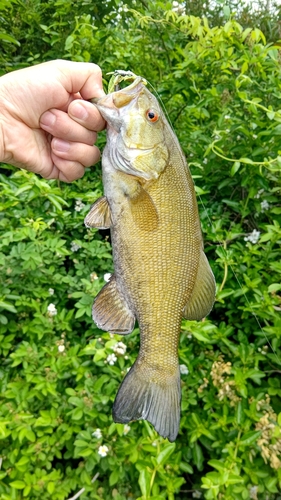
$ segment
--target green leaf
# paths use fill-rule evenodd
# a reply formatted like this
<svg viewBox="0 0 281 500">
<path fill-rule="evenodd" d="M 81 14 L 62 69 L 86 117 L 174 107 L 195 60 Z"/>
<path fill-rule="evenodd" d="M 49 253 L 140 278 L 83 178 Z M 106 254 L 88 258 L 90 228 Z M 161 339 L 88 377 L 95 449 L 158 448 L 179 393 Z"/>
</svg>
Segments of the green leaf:
<svg viewBox="0 0 281 500">
<path fill-rule="evenodd" d="M 84 449 L 78 450 L 79 456 L 83 457 L 87 457 L 93 455 L 94 451 L 94 450 L 90 448 L 88 448 Z"/>
<path fill-rule="evenodd" d="M 213 467 L 219 471 L 224 471 L 226 468 L 225 463 L 221 462 L 221 461 L 214 459 L 213 459 L 209 461 L 208 460 L 208 464 L 212 467 Z"/>
<path fill-rule="evenodd" d="M 22 469 L 26 464 L 30 462 L 30 458 L 26 456 L 22 456 L 24 457 L 21 457 L 19 461 L 15 463 L 15 467 L 18 469 Z M 24 469 L 25 471 L 25 468 Z"/>
<path fill-rule="evenodd" d="M 244 483 L 244 478 L 235 474 L 229 474 L 227 480 L 227 484 L 235 484 Z"/>
<path fill-rule="evenodd" d="M 250 445 L 256 442 L 257 440 L 261 435 L 261 431 L 250 431 L 243 435 L 241 439 L 240 438 L 239 447 L 240 445 L 243 446 Z"/>
<path fill-rule="evenodd" d="M 278 493 L 279 490 L 278 489 L 276 486 L 278 479 L 277 477 L 270 477 L 265 479 L 264 478 L 264 482 L 267 489 L 270 493 Z"/>
<path fill-rule="evenodd" d="M 241 164 L 239 161 L 235 161 L 237 162 L 234 162 L 232 166 L 230 171 L 230 175 L 233 176 L 237 173 L 240 168 Z"/>
<path fill-rule="evenodd" d="M 193 459 L 196 466 L 199 471 L 202 471 L 203 469 L 203 460 L 204 462 L 202 450 L 200 446 L 197 442 L 195 442 L 193 448 Z"/>
<path fill-rule="evenodd" d="M 147 498 L 150 492 L 150 483 L 152 474 L 145 468 L 140 471 L 139 480 L 139 484 L 142 494 L 145 499 Z"/>
<path fill-rule="evenodd" d="M 2 301 L 0 301 L 0 308 L 1 308 L 13 313 L 17 313 L 17 311 L 13 305 L 9 303 Z"/>
<path fill-rule="evenodd" d="M 73 396 L 69 398 L 68 401 L 71 404 L 78 407 L 83 408 L 84 404 L 82 399 L 76 396 Z"/>
<path fill-rule="evenodd" d="M 239 161 L 241 163 L 249 164 L 253 164 L 254 163 L 251 159 L 247 158 L 240 158 Z"/>
<path fill-rule="evenodd" d="M 210 339 L 207 334 L 201 331 L 202 332 L 196 331 L 195 328 L 192 332 L 192 335 L 198 340 L 202 342 L 210 343 Z"/>
<path fill-rule="evenodd" d="M 277 291 L 281 290 L 281 284 L 279 283 L 272 283 L 272 284 L 268 286 L 268 292 L 271 293 L 275 293 Z"/>
<path fill-rule="evenodd" d="M 117 467 L 116 469 L 112 471 L 109 477 L 109 482 L 110 486 L 112 486 L 118 482 L 119 478 L 119 470 Z"/>
<path fill-rule="evenodd" d="M 189 474 L 192 474 L 193 473 L 193 469 L 191 465 L 189 463 L 181 461 L 179 465 L 180 470 Z"/>
<path fill-rule="evenodd" d="M 0 32 L 0 40 L 6 41 L 7 42 L 12 43 L 19 46 L 21 45 L 20 42 L 10 35 L 6 33 Z"/>
<path fill-rule="evenodd" d="M 168 443 L 170 444 L 166 444 L 163 450 L 161 450 L 159 454 L 156 458 L 156 460 L 159 465 L 162 464 L 166 463 L 171 454 L 174 452 L 176 445 L 175 443 Z"/>
<path fill-rule="evenodd" d="M 75 410 L 73 410 L 72 415 L 72 419 L 76 420 L 80 420 L 83 416 L 83 410 L 79 408 L 75 408 Z"/>
<path fill-rule="evenodd" d="M 26 485 L 25 482 L 18 480 L 14 481 L 13 481 L 10 483 L 9 484 L 12 488 L 20 490 L 25 488 Z"/>
<path fill-rule="evenodd" d="M 29 441 L 34 442 L 35 442 L 36 438 L 35 433 L 30 429 L 26 429 L 25 436 Z"/>
<path fill-rule="evenodd" d="M 56 486 L 54 482 L 53 483 L 52 481 L 48 483 L 47 486 L 47 490 L 50 495 L 52 495 L 53 494 L 55 490 L 55 486 Z"/>
</svg>

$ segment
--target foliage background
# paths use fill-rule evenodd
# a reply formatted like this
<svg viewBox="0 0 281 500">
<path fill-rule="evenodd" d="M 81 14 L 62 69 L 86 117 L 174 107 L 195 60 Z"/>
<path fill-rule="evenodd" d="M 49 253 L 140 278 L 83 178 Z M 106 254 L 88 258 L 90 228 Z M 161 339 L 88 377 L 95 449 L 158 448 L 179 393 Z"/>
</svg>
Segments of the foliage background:
<svg viewBox="0 0 281 500">
<path fill-rule="evenodd" d="M 81 499 L 213 499 L 280 499 L 281 479 L 280 338 L 281 334 L 280 257 L 281 229 L 280 183 L 281 147 L 280 7 L 269 2 L 255 2 L 255 8 L 241 2 L 181 2 L 177 4 L 146 1 L 78 1 L 0 0 L 0 57 L 2 73 L 47 60 L 58 58 L 98 62 L 105 73 L 118 68 L 131 70 L 146 77 L 158 91 L 184 150 L 195 180 L 206 250 L 218 284 L 217 300 L 211 315 L 203 322 L 183 322 L 179 353 L 182 370 L 182 418 L 179 438 L 172 444 L 160 438 L 146 422 L 134 422 L 129 428 L 112 422 L 111 408 L 119 383 L 135 358 L 138 347 L 138 330 L 123 338 L 99 331 L 91 320 L 91 303 L 104 282 L 104 274 L 112 271 L 110 244 L 107 233 L 84 229 L 83 220 L 91 204 L 102 192 L 100 167 L 88 170 L 83 178 L 70 185 L 63 185 L 5 165 L 1 166 L 0 259 L 1 279 L 0 300 L 0 439 L 0 500 L 37 499 L 65 500 L 73 497 L 82 487 Z M 116 350 L 116 341 L 126 343 L 127 352 L 116 353 L 117 361 L 112 366 L 106 361 Z"/>
</svg>

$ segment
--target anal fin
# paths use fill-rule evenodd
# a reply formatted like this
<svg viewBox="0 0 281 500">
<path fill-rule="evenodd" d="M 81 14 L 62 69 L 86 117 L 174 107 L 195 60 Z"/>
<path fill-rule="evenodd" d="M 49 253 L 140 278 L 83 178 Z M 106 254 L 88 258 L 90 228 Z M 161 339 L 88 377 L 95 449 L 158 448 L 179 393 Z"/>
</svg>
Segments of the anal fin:
<svg viewBox="0 0 281 500">
<path fill-rule="evenodd" d="M 111 224 L 111 216 L 110 209 L 107 198 L 103 196 L 96 201 L 91 207 L 90 211 L 85 218 L 84 221 L 85 226 L 89 228 L 93 228 L 91 227 L 102 229 L 106 229 L 110 228 Z"/>
<path fill-rule="evenodd" d="M 103 330 L 122 335 L 128 334 L 133 330 L 135 322 L 135 318 L 128 306 L 124 298 L 120 294 L 117 288 L 115 275 L 113 275 L 110 280 L 102 289 L 97 296 L 93 304 L 92 315 L 93 319 L 99 328 Z"/>
<path fill-rule="evenodd" d="M 209 314 L 213 306 L 215 299 L 215 295 L 216 289 L 214 276 L 205 254 L 203 251 L 201 251 L 198 270 L 195 285 L 191 296 L 183 310 L 183 317 L 189 320 L 200 320 Z"/>
</svg>

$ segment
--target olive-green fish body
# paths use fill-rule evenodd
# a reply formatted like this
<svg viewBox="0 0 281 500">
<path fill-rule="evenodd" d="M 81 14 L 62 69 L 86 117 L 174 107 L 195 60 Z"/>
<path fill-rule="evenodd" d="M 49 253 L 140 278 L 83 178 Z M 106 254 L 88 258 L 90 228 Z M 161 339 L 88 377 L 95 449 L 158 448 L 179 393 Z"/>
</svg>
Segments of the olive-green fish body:
<svg viewBox="0 0 281 500">
<path fill-rule="evenodd" d="M 178 434 L 180 415 L 180 378 L 178 358 L 178 344 L 181 321 L 183 316 L 190 319 L 201 319 L 207 315 L 214 302 L 215 284 L 213 275 L 203 251 L 203 244 L 193 182 L 177 139 L 167 122 L 155 97 L 148 91 L 139 78 L 128 87 L 98 100 L 97 107 L 108 123 L 107 143 L 103 156 L 104 197 L 95 203 L 85 221 L 87 226 L 111 227 L 114 267 L 114 275 L 97 297 L 93 307 L 93 318 L 99 327 L 108 331 L 124 334 L 131 332 L 137 319 L 140 329 L 141 342 L 138 358 L 121 385 L 113 407 L 114 421 L 125 423 L 136 419 L 145 419 L 151 422 L 159 433 L 173 442 Z"/>
</svg>

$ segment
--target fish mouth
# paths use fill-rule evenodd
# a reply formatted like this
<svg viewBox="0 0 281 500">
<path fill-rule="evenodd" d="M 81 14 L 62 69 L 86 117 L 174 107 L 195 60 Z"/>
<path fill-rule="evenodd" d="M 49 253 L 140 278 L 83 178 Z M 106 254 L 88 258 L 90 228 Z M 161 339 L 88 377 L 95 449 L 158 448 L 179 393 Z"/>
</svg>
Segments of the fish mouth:
<svg viewBox="0 0 281 500">
<path fill-rule="evenodd" d="M 123 108 L 136 100 L 144 89 L 144 86 L 142 77 L 138 76 L 130 85 L 118 91 L 111 93 L 99 98 L 94 98 L 90 100 L 98 109 L 103 117 L 109 124 L 115 128 L 120 121 L 119 113 L 119 109 Z"/>
</svg>

